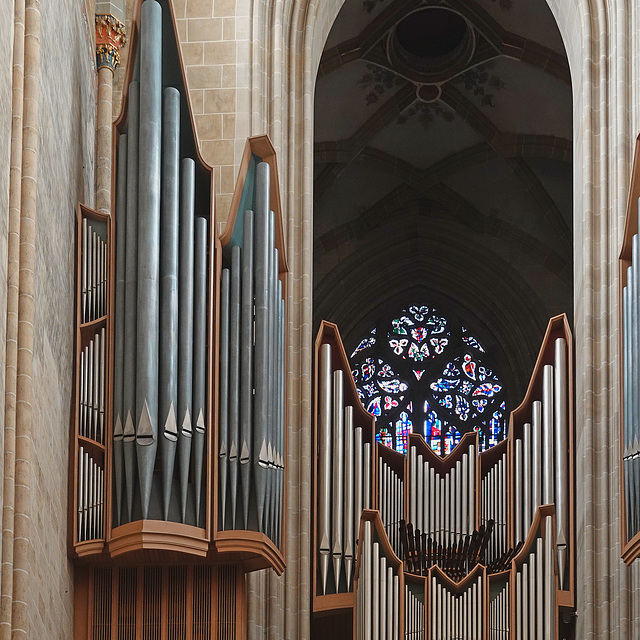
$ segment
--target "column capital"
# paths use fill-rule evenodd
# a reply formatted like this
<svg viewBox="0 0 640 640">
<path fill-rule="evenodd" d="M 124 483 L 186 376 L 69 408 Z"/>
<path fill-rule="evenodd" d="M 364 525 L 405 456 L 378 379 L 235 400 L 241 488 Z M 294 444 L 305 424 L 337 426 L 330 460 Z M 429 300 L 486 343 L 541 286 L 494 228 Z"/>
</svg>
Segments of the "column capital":
<svg viewBox="0 0 640 640">
<path fill-rule="evenodd" d="M 114 16 L 107 14 L 96 14 L 95 18 L 96 34 L 96 50 L 97 66 L 98 70 L 106 66 L 114 72 L 120 61 L 119 52 L 126 43 L 126 38 L 125 25 L 118 20 Z"/>
</svg>

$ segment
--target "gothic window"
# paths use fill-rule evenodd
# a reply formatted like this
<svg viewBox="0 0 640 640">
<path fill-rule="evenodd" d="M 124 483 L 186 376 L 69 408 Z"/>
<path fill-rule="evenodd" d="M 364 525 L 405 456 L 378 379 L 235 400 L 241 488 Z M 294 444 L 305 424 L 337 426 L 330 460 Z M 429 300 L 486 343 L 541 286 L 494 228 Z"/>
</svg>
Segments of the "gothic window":
<svg viewBox="0 0 640 640">
<path fill-rule="evenodd" d="M 360 399 L 367 411 L 376 417 L 377 441 L 406 454 L 408 433 L 420 433 L 438 455 L 447 455 L 465 432 L 476 430 L 479 434 L 480 450 L 484 450 L 503 440 L 506 435 L 507 412 L 504 385 L 482 344 L 461 324 L 430 306 L 414 305 L 402 310 L 372 329 L 359 343 L 351 355 L 352 371 Z"/>
</svg>

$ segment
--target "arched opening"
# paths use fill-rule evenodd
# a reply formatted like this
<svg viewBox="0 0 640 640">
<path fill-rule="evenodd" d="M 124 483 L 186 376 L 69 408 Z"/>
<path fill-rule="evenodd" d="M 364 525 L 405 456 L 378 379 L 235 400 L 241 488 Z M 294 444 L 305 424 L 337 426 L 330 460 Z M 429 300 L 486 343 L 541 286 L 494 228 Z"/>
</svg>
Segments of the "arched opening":
<svg viewBox="0 0 640 640">
<path fill-rule="evenodd" d="M 573 313 L 572 93 L 569 67 L 560 31 L 546 2 L 498 2 L 396 3 L 385 0 L 346 0 L 333 25 L 321 59 L 315 93 L 314 166 L 314 324 L 325 318 L 339 324 L 348 350 L 352 350 L 370 327 L 380 323 L 388 309 L 423 299 L 471 324 L 501 371 L 509 397 L 516 403 L 522 396 L 548 318 L 560 312 Z"/>
</svg>

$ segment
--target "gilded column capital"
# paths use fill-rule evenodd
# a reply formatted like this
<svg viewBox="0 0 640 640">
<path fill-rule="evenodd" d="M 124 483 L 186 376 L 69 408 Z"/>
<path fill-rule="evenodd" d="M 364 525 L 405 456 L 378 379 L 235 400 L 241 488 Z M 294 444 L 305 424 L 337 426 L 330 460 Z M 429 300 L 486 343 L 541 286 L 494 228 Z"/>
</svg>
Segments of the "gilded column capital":
<svg viewBox="0 0 640 640">
<path fill-rule="evenodd" d="M 98 14 L 95 16 L 96 32 L 96 48 L 97 66 L 98 70 L 106 66 L 114 72 L 120 61 L 119 51 L 126 43 L 126 39 L 125 26 L 118 20 L 114 16 L 106 14 Z"/>
</svg>

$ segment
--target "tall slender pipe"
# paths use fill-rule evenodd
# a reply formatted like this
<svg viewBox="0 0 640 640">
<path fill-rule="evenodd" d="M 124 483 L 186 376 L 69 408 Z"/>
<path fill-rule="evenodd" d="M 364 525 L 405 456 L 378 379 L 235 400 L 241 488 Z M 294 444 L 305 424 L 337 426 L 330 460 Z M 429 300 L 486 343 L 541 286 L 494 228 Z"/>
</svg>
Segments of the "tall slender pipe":
<svg viewBox="0 0 640 640">
<path fill-rule="evenodd" d="M 255 384 L 254 409 L 254 430 L 253 449 L 258 525 L 260 532 L 264 527 L 264 513 L 266 497 L 267 479 L 266 471 L 269 399 L 268 394 L 268 371 L 269 325 L 268 321 L 269 289 L 269 275 L 268 271 L 269 257 L 269 199 L 270 169 L 268 163 L 258 163 L 256 171 L 255 207 L 255 243 L 254 252 L 255 320 L 254 378 Z"/>
<path fill-rule="evenodd" d="M 354 437 L 354 483 L 355 487 L 354 500 L 354 536 L 359 534 L 359 525 L 363 507 L 363 429 L 359 426 L 355 428 Z"/>
<path fill-rule="evenodd" d="M 554 396 L 553 390 L 554 370 L 553 365 L 545 365 L 543 369 L 543 383 L 542 426 L 543 430 L 542 434 L 543 440 L 542 454 L 543 458 L 543 504 L 551 504 L 555 502 L 554 483 Z"/>
<path fill-rule="evenodd" d="M 344 531 L 344 556 L 346 583 L 346 590 L 348 593 L 351 589 L 351 578 L 353 563 L 354 548 L 353 541 L 354 520 L 353 516 L 354 506 L 354 452 L 353 447 L 354 439 L 353 406 L 347 406 L 344 410 L 344 507 L 343 511 Z"/>
<path fill-rule="evenodd" d="M 252 429 L 253 376 L 253 333 L 254 311 L 254 262 L 253 258 L 254 250 L 254 211 L 246 210 L 243 217 L 243 239 L 242 264 L 240 335 L 240 449 L 239 456 L 242 493 L 242 525 L 245 530 L 248 526 L 249 516 L 250 477 L 253 437 Z"/>
<path fill-rule="evenodd" d="M 227 510 L 226 506 L 229 439 L 229 431 L 228 418 L 229 410 L 228 406 L 229 400 L 229 334 L 230 276 L 229 269 L 223 269 L 221 274 L 220 297 L 220 310 L 220 379 L 219 390 L 220 394 L 219 415 L 219 460 L 221 519 L 220 529 L 226 529 Z"/>
<path fill-rule="evenodd" d="M 127 195 L 125 281 L 124 324 L 128 329 L 124 334 L 123 387 L 123 418 L 124 422 L 123 435 L 124 469 L 126 500 L 126 521 L 132 521 L 132 516 L 136 473 L 135 442 L 136 362 L 137 308 L 138 234 L 138 184 L 140 93 L 140 82 L 132 81 L 129 87 L 127 160 Z"/>
<path fill-rule="evenodd" d="M 241 283 L 241 248 L 236 245 L 231 250 L 230 288 L 229 309 L 229 386 L 228 390 L 229 398 L 228 404 L 229 408 L 229 475 L 231 506 L 230 504 L 231 526 L 232 530 L 236 528 L 237 509 L 240 435 L 239 429 L 240 409 L 240 329 Z"/>
<path fill-rule="evenodd" d="M 332 506 L 331 549 L 336 587 L 336 593 L 339 589 L 343 549 L 342 541 L 343 493 L 343 486 L 344 430 L 343 372 L 339 369 L 333 372 L 332 385 L 332 435 L 333 439 L 332 450 L 333 461 L 331 478 L 332 490 Z"/>
<path fill-rule="evenodd" d="M 555 476 L 556 532 L 559 588 L 564 589 L 566 574 L 566 567 L 568 547 L 568 527 L 569 497 L 567 472 L 568 468 L 568 419 L 567 362 L 566 341 L 563 337 L 555 340 L 554 369 L 554 398 Z"/>
<path fill-rule="evenodd" d="M 320 561 L 322 594 L 326 593 L 331 547 L 331 495 L 330 491 L 332 434 L 331 422 L 332 416 L 332 389 L 331 385 L 332 351 L 330 344 L 322 344 L 320 349 L 319 368 L 319 389 L 318 444 L 319 453 L 318 480 L 318 534 Z"/>
<path fill-rule="evenodd" d="M 147 520 L 149 507 L 158 438 L 158 357 L 159 313 L 160 178 L 162 102 L 161 98 L 162 80 L 162 10 L 160 4 L 154 0 L 145 0 L 141 8 L 140 49 L 140 111 L 145 117 L 140 119 L 139 140 L 138 233 L 138 304 L 136 378 L 136 448 L 139 470 L 139 481 L 141 497 L 142 518 Z"/>
<path fill-rule="evenodd" d="M 115 232 L 116 246 L 115 318 L 113 414 L 114 418 L 113 435 L 113 457 L 115 498 L 114 525 L 119 526 L 122 512 L 123 476 L 123 446 L 124 403 L 123 372 L 125 353 L 124 349 L 125 339 L 125 296 L 127 240 L 126 231 L 127 207 L 127 174 L 128 138 L 127 134 L 121 134 L 118 139 L 117 166 L 116 215 L 116 228 Z"/>
<path fill-rule="evenodd" d="M 206 416 L 207 329 L 207 237 L 208 223 L 206 218 L 198 217 L 195 222 L 194 284 L 194 361 L 193 384 L 193 414 L 195 418 L 195 427 L 193 439 L 193 473 L 195 508 L 195 520 L 196 526 L 201 526 L 200 514 L 203 477 L 203 464 L 205 452 Z"/>
<path fill-rule="evenodd" d="M 523 507 L 522 511 L 523 519 L 523 537 L 526 539 L 532 520 L 531 497 L 532 492 L 531 479 L 532 462 L 531 457 L 531 424 L 526 422 L 523 426 L 523 485 L 522 489 L 523 493 Z"/>
<path fill-rule="evenodd" d="M 532 506 L 534 512 L 542 503 L 542 471 L 541 466 L 542 444 L 542 403 L 539 401 L 534 401 L 532 405 L 532 449 L 531 453 L 532 457 Z"/>
<path fill-rule="evenodd" d="M 168 86 L 164 91 L 162 142 L 162 190 L 160 230 L 160 326 L 159 349 L 159 417 L 163 437 L 159 438 L 162 466 L 162 483 L 163 517 L 168 520 L 174 466 L 178 434 L 176 415 L 178 388 L 178 314 L 179 307 L 178 292 L 179 218 L 179 164 L 180 142 L 180 95 L 177 89 Z"/>
<path fill-rule="evenodd" d="M 178 351 L 178 423 L 179 497 L 180 511 L 182 523 L 186 522 L 188 487 L 193 429 L 192 419 L 193 413 L 193 370 L 194 348 L 194 269 L 195 223 L 195 162 L 188 158 L 181 161 L 181 182 L 179 240 L 179 302 Z"/>
</svg>

